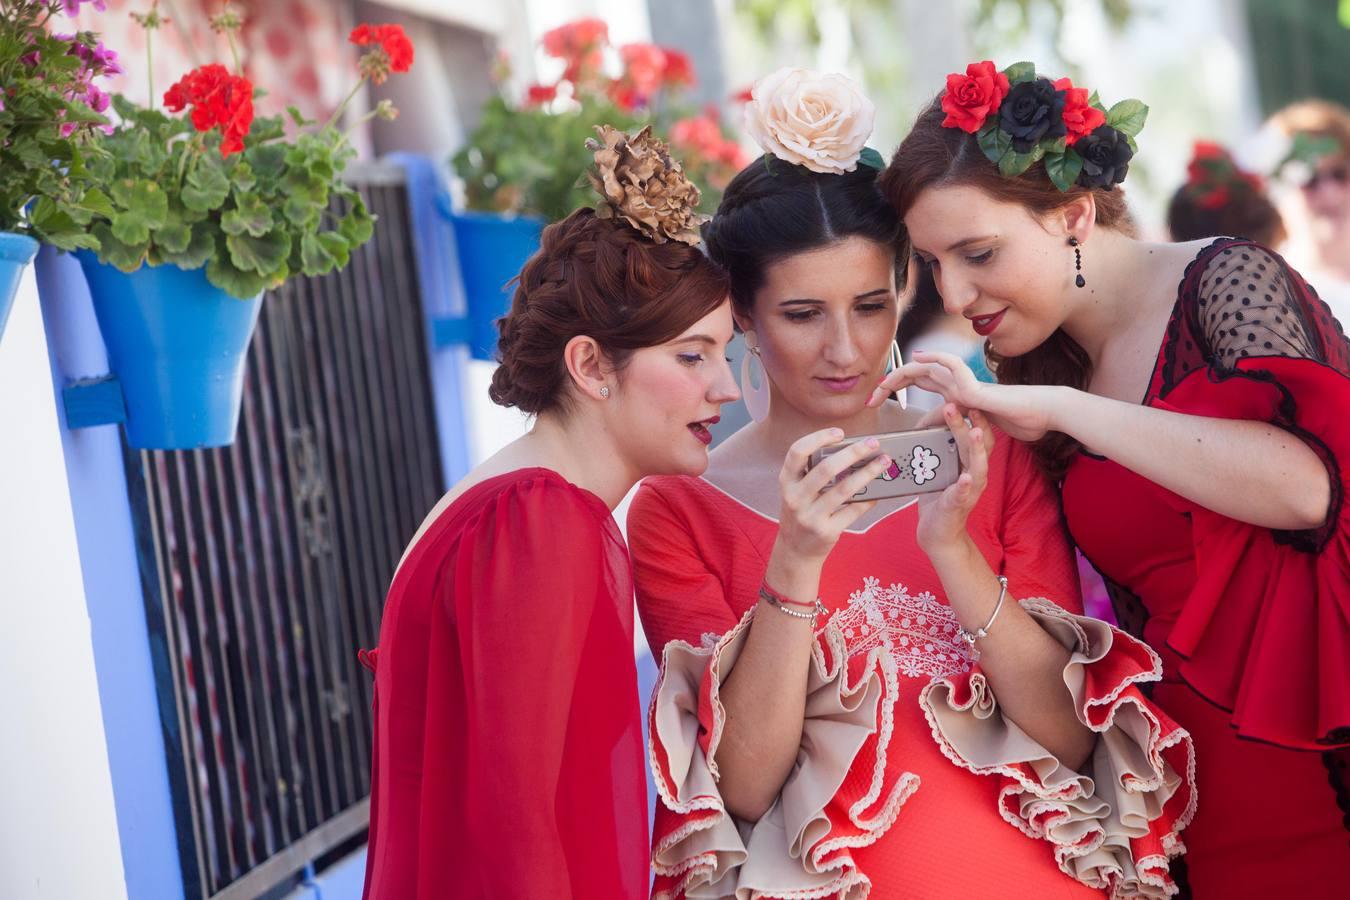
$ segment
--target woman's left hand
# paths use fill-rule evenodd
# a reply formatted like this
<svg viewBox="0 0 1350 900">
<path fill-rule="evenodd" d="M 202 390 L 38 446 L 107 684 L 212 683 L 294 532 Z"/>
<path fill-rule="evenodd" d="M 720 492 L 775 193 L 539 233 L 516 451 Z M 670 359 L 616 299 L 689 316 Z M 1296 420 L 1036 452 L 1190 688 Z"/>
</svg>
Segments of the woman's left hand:
<svg viewBox="0 0 1350 900">
<path fill-rule="evenodd" d="M 916 537 L 919 544 L 929 555 L 962 546 L 968 539 L 966 528 L 968 518 L 987 484 L 989 453 L 993 446 L 993 431 L 984 415 L 974 410 L 965 412 L 952 403 L 945 403 L 941 410 L 942 417 L 956 439 L 963 470 L 957 480 L 941 492 L 921 499 Z"/>
<path fill-rule="evenodd" d="M 1006 385 L 981 382 L 965 362 L 953 354 L 916 351 L 912 360 L 889 374 L 874 391 L 868 402 L 868 406 L 878 406 L 891 392 L 900 391 L 910 385 L 941 395 L 945 401 L 967 410 L 980 410 L 998 427 L 1015 439 L 1029 442 L 1038 440 L 1053 428 L 1051 416 L 1054 408 L 1056 387 L 1034 385 Z"/>
</svg>

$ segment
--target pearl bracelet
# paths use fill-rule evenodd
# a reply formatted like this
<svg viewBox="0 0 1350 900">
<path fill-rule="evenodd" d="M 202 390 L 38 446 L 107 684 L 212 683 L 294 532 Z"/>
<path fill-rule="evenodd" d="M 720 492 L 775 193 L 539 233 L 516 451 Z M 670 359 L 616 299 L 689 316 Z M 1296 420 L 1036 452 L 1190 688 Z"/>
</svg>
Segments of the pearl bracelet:
<svg viewBox="0 0 1350 900">
<path fill-rule="evenodd" d="M 805 612 L 792 609 L 787 605 L 803 606 L 809 604 L 803 604 L 787 599 L 775 591 L 765 582 L 759 587 L 759 598 L 788 616 L 805 620 L 810 620 L 814 626 L 816 620 L 819 615 L 826 613 L 826 609 L 818 598 L 814 602 L 812 612 Z"/>
<path fill-rule="evenodd" d="M 957 636 L 970 646 L 972 660 L 979 660 L 980 653 L 975 647 L 976 640 L 987 637 L 988 629 L 992 627 L 1000 611 L 1006 596 L 1008 580 L 1005 576 L 998 576 L 997 579 L 1000 585 L 1000 591 L 996 605 L 987 623 L 973 632 L 962 628 L 958 629 Z"/>
</svg>

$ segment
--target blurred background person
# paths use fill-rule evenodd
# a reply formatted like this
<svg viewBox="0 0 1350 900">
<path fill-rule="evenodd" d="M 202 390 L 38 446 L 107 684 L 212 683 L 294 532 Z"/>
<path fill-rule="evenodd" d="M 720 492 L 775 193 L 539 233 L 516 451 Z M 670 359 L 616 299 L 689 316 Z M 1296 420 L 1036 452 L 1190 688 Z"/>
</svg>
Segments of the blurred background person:
<svg viewBox="0 0 1350 900">
<path fill-rule="evenodd" d="M 1228 150 L 1219 144 L 1207 141 L 1196 141 L 1187 172 L 1187 180 L 1173 195 L 1167 208 L 1167 226 L 1172 242 L 1183 242 L 1218 236 L 1237 236 L 1249 238 L 1265 246 L 1279 248 L 1286 242 L 1287 234 L 1281 214 L 1267 195 L 1264 179 L 1239 167 Z"/>
</svg>

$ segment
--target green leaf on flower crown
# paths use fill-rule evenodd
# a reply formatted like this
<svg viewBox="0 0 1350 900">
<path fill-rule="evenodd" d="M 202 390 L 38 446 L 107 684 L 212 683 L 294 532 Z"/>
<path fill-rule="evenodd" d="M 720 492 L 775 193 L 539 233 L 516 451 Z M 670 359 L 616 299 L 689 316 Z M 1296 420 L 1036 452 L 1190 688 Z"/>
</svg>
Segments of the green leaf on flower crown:
<svg viewBox="0 0 1350 900">
<path fill-rule="evenodd" d="M 1027 82 L 1035 80 L 1036 76 L 1035 64 L 1033 62 L 1023 61 L 1011 65 L 1004 70 L 1004 73 L 1008 78 L 1011 85 Z"/>
<path fill-rule="evenodd" d="M 1027 153 L 1022 153 L 1011 151 L 1003 156 L 999 162 L 999 172 L 1006 177 L 1014 177 L 1023 173 L 1046 154 L 1044 150 L 1039 144 Z"/>
<path fill-rule="evenodd" d="M 255 237 L 260 237 L 268 232 L 273 226 L 273 218 L 271 210 L 257 194 L 235 191 L 235 208 L 227 211 L 221 216 L 221 227 L 227 234 L 236 235 L 246 232 Z"/>
<path fill-rule="evenodd" d="M 1045 155 L 1055 153 L 1063 153 L 1067 148 L 1067 139 L 1064 135 L 1055 139 L 1047 141 L 1043 140 L 1040 145 Z"/>
<path fill-rule="evenodd" d="M 1138 154 L 1138 146 L 1135 138 L 1127 133 L 1122 132 L 1126 140 L 1130 147 L 1133 154 Z"/>
<path fill-rule="evenodd" d="M 200 268 L 212 259 L 216 251 L 216 245 L 209 230 L 205 227 L 187 226 L 189 230 L 189 239 L 181 250 L 171 250 L 161 241 L 160 246 L 160 254 L 164 262 L 172 264 L 186 270 L 192 270 Z M 157 240 L 163 232 L 157 233 Z"/>
<path fill-rule="evenodd" d="M 1107 112 L 1100 99 L 1098 92 L 1094 90 L 1091 93 L 1088 99 L 1088 105 L 1104 112 Z"/>
<path fill-rule="evenodd" d="M 198 164 L 189 174 L 181 192 L 181 199 L 187 208 L 201 212 L 208 212 L 218 209 L 224 202 L 230 191 L 230 184 L 224 173 L 216 166 L 208 164 Z M 204 163 L 212 154 L 208 152 L 200 162 Z"/>
<path fill-rule="evenodd" d="M 255 236 L 247 234 L 227 235 L 225 240 L 232 265 L 242 270 L 251 271 L 263 276 L 270 276 L 283 267 L 290 253 L 292 240 L 282 231 L 274 231 L 261 236 Z"/>
<path fill-rule="evenodd" d="M 107 223 L 99 222 L 90 231 L 99 243 L 99 261 L 113 266 L 124 272 L 134 271 L 142 265 L 148 251 L 148 244 L 131 245 L 118 240 L 112 232 L 111 226 Z"/>
<path fill-rule="evenodd" d="M 984 154 L 991 162 L 998 164 L 1004 156 L 1012 150 L 1012 142 L 1011 137 L 999 128 L 996 115 L 990 119 L 977 133 L 977 142 Z"/>
<path fill-rule="evenodd" d="M 865 147 L 860 154 L 858 164 L 869 167 L 879 171 L 885 169 L 885 163 L 883 158 L 879 152 L 873 148 L 869 147 Z"/>
<path fill-rule="evenodd" d="M 1139 100 L 1128 99 L 1121 101 L 1113 106 L 1107 111 L 1106 124 L 1129 136 L 1136 136 L 1143 128 L 1149 108 Z"/>
<path fill-rule="evenodd" d="M 1080 154 L 1072 149 L 1066 149 L 1063 153 L 1047 154 L 1045 158 L 1045 168 L 1050 179 L 1061 192 L 1067 192 L 1074 185 L 1083 166 L 1083 160 Z"/>
</svg>

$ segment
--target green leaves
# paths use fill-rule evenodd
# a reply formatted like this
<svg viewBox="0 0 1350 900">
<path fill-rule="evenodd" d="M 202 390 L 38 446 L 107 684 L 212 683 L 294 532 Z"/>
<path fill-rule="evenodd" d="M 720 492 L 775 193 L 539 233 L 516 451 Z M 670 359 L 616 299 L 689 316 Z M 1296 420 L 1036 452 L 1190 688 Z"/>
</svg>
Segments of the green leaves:
<svg viewBox="0 0 1350 900">
<path fill-rule="evenodd" d="M 182 203 L 188 208 L 202 212 L 213 212 L 223 204 L 230 191 L 230 183 L 219 166 L 208 163 L 203 158 L 202 163 L 191 170 L 181 192 Z"/>
<path fill-rule="evenodd" d="M 1045 147 L 1038 145 L 1027 153 L 1019 153 L 1013 147 L 1011 137 L 999 128 L 996 118 L 985 124 L 977 134 L 977 142 L 985 156 L 992 162 L 998 165 L 1000 173 L 1008 177 L 1020 175 L 1047 153 Z"/>
<path fill-rule="evenodd" d="M 208 281 L 238 298 L 250 298 L 300 272 L 317 276 L 349 263 L 352 250 L 372 238 L 374 220 L 356 192 L 342 182 L 342 173 L 355 152 L 336 129 L 328 128 L 286 141 L 284 118 L 256 119 L 242 152 L 223 157 L 217 132 L 197 133 L 187 117 L 170 117 L 119 98 L 116 105 L 124 124 L 109 136 L 98 136 L 96 149 L 69 152 L 59 168 L 41 143 L 20 150 L 52 169 L 49 178 L 60 179 L 64 172 L 88 172 L 94 187 L 76 202 L 42 205 L 42 220 L 61 246 L 97 249 L 101 261 L 129 272 L 143 265 L 175 265 L 185 269 L 205 268 Z M 304 118 L 293 112 L 289 122 Z"/>
<path fill-rule="evenodd" d="M 1045 169 L 1051 180 L 1061 192 L 1066 192 L 1074 185 L 1083 166 L 1083 159 L 1077 152 L 1071 149 L 1067 149 L 1061 153 L 1053 154 L 1047 154 L 1045 158 Z"/>
<path fill-rule="evenodd" d="M 1004 73 L 1008 78 L 1011 85 L 1032 81 L 1036 78 L 1035 64 L 1031 62 L 1023 61 L 1011 65 L 1004 70 Z"/>
<path fill-rule="evenodd" d="M 878 151 L 870 147 L 865 147 L 861 152 L 858 162 L 860 164 L 880 171 L 885 169 L 885 163 L 884 159 Z"/>
<path fill-rule="evenodd" d="M 245 233 L 255 237 L 260 237 L 267 233 L 274 223 L 271 210 L 258 194 L 236 192 L 235 196 L 236 208 L 226 211 L 221 218 L 221 229 L 230 235 L 239 235 Z"/>
<path fill-rule="evenodd" d="M 1119 102 L 1109 109 L 1106 116 L 1106 124 L 1131 137 L 1137 136 L 1144 126 L 1148 111 L 1148 107 L 1139 100 L 1127 99 Z"/>
</svg>

